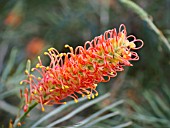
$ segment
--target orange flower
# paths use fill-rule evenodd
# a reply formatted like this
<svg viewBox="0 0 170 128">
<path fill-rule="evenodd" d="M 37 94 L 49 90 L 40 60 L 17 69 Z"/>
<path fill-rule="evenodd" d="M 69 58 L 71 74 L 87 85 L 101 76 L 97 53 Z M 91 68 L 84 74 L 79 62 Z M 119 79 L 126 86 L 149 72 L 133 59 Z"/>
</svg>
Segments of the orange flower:
<svg viewBox="0 0 170 128">
<path fill-rule="evenodd" d="M 43 39 L 36 37 L 34 37 L 28 44 L 26 47 L 26 51 L 29 59 L 30 57 L 31 59 L 36 58 L 34 57 L 38 55 L 36 54 L 39 54 L 43 49 L 45 45 L 45 41 Z"/>
<path fill-rule="evenodd" d="M 99 95 L 96 90 L 97 84 L 101 82 L 108 82 L 111 77 L 115 77 L 118 71 L 124 71 L 123 66 L 133 66 L 129 61 L 134 60 L 138 60 L 139 58 L 136 52 L 132 51 L 139 49 L 143 46 L 143 41 L 138 39 L 131 35 L 127 37 L 126 28 L 122 23 L 117 34 L 116 29 L 108 30 L 104 34 L 94 38 L 92 41 L 87 41 L 84 46 L 85 47 L 79 46 L 74 49 L 68 45 L 65 45 L 65 47 L 70 49 L 70 52 L 66 53 L 59 53 L 55 48 L 51 48 L 43 54 L 50 56 L 51 61 L 49 66 L 44 66 L 39 56 L 38 59 L 39 61 L 34 69 L 33 67 L 31 71 L 36 71 L 40 73 L 40 77 L 31 74 L 27 71 L 24 72 L 28 75 L 28 79 L 21 81 L 21 85 L 24 82 L 28 83 L 30 87 L 25 89 L 25 110 L 26 112 L 29 105 L 33 100 L 40 103 L 42 107 L 42 111 L 44 111 L 43 105 L 64 104 L 67 102 L 62 102 L 62 100 L 68 97 L 73 98 L 75 102 L 78 102 L 77 94 L 81 94 L 84 98 L 85 95 L 89 99 Z M 135 42 L 140 42 L 141 46 L 137 48 Z M 132 41 L 128 41 L 129 37 L 135 39 Z"/>
<path fill-rule="evenodd" d="M 9 25 L 13 27 L 17 27 L 21 22 L 22 17 L 21 16 L 21 15 L 13 11 L 11 11 L 7 17 L 4 22 L 6 25 Z"/>
</svg>

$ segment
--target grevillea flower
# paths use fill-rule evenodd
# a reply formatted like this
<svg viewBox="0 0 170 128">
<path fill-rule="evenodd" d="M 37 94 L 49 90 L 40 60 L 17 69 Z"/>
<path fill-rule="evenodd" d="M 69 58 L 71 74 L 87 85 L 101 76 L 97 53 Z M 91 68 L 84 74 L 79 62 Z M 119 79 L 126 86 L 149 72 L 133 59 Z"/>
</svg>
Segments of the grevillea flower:
<svg viewBox="0 0 170 128">
<path fill-rule="evenodd" d="M 73 98 L 75 102 L 78 102 L 78 98 L 77 94 L 81 94 L 83 98 L 85 95 L 89 99 L 99 95 L 96 90 L 97 84 L 101 82 L 108 82 L 111 77 L 115 77 L 118 71 L 124 71 L 123 66 L 133 66 L 129 61 L 134 60 L 138 60 L 139 58 L 137 53 L 132 50 L 140 49 L 143 45 L 143 40 L 137 39 L 133 35 L 127 36 L 125 25 L 121 24 L 118 34 L 115 29 L 109 30 L 104 33 L 105 34 L 94 38 L 92 41 L 87 41 L 84 45 L 84 47 L 80 46 L 76 47 L 74 51 L 72 47 L 68 46 L 70 45 L 65 45 L 65 47 L 70 49 L 70 52 L 66 53 L 59 53 L 55 48 L 51 48 L 46 52 L 44 54 L 49 56 L 51 61 L 49 66 L 44 66 L 39 56 L 38 57 L 39 62 L 37 64 L 35 68 L 32 68 L 32 71 L 36 71 L 40 73 L 40 77 L 30 74 L 26 69 L 25 73 L 28 75 L 28 79 L 21 81 L 21 85 L 24 81 L 29 84 L 29 88 L 26 88 L 24 93 L 25 99 L 25 106 L 24 108 L 26 112 L 29 105 L 32 101 L 40 103 L 42 107 L 42 111 L 44 111 L 43 105 L 66 104 L 66 102 L 62 102 L 65 98 L 69 97 Z M 140 47 L 136 47 L 136 43 L 141 43 Z M 129 37 L 133 39 L 133 41 L 128 41 Z"/>
</svg>

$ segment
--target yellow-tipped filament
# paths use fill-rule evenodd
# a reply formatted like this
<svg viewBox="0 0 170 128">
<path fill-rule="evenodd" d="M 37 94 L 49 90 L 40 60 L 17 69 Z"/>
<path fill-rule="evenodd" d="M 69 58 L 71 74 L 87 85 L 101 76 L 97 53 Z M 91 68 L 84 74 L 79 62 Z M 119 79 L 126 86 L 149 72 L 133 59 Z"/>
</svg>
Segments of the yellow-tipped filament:
<svg viewBox="0 0 170 128">
<path fill-rule="evenodd" d="M 39 90 L 40 88 L 40 91 L 42 91 L 42 87 L 40 86 Z"/>
<path fill-rule="evenodd" d="M 28 70 L 25 70 L 25 74 L 29 75 L 27 74 L 29 74 Z"/>
<path fill-rule="evenodd" d="M 74 99 L 75 103 L 78 103 L 78 100 L 76 99 Z"/>
<path fill-rule="evenodd" d="M 96 98 L 95 97 L 92 93 L 92 99 Z"/>
<path fill-rule="evenodd" d="M 43 106 L 42 109 L 43 113 L 45 110 L 45 108 Z"/>
<path fill-rule="evenodd" d="M 44 55 L 48 55 L 48 52 L 44 52 Z"/>
<path fill-rule="evenodd" d="M 36 68 L 39 68 L 40 64 L 38 64 L 40 63 L 36 64 Z"/>
<path fill-rule="evenodd" d="M 95 96 L 98 96 L 98 92 L 96 92 Z"/>
<path fill-rule="evenodd" d="M 33 68 L 31 69 L 32 73 L 35 69 Z"/>
</svg>

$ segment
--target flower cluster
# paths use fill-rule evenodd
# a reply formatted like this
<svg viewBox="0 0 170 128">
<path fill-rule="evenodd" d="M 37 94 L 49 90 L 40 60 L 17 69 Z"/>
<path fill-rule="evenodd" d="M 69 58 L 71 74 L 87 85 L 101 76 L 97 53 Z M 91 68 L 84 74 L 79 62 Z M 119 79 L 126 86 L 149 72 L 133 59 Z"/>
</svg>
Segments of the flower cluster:
<svg viewBox="0 0 170 128">
<path fill-rule="evenodd" d="M 135 38 L 133 35 L 127 36 L 125 25 L 122 24 L 119 29 L 119 32 L 117 33 L 116 29 L 108 30 L 104 34 L 94 38 L 92 41 L 87 41 L 84 45 L 84 47 L 80 46 L 76 47 L 74 51 L 72 47 L 68 46 L 70 45 L 65 45 L 66 48 L 69 48 L 70 52 L 66 53 L 59 53 L 55 48 L 51 48 L 46 52 L 44 54 L 49 56 L 50 60 L 51 60 L 49 66 L 44 66 L 39 56 L 38 57 L 38 62 L 35 68 L 32 68 L 32 71 L 36 71 L 40 73 L 40 77 L 35 77 L 37 76 L 30 74 L 26 69 L 25 73 L 28 75 L 28 79 L 21 81 L 21 83 L 25 82 L 29 84 L 29 88 L 26 88 L 24 93 L 25 99 L 25 106 L 24 108 L 26 112 L 29 105 L 33 100 L 40 103 L 42 107 L 42 111 L 44 111 L 43 105 L 66 104 L 66 102 L 62 102 L 62 100 L 68 97 L 73 98 L 75 102 L 78 102 L 78 98 L 77 94 L 81 94 L 83 98 L 85 95 L 88 99 L 93 98 L 99 94 L 96 90 L 97 84 L 101 82 L 105 82 L 109 81 L 111 77 L 115 77 L 118 71 L 124 71 L 123 66 L 133 66 L 129 61 L 134 60 L 138 60 L 139 58 L 136 52 L 132 51 L 139 49 L 143 46 L 143 41 Z M 136 43 L 141 43 L 140 47 L 136 47 Z M 129 41 L 128 38 L 134 39 L 131 41 Z"/>
</svg>

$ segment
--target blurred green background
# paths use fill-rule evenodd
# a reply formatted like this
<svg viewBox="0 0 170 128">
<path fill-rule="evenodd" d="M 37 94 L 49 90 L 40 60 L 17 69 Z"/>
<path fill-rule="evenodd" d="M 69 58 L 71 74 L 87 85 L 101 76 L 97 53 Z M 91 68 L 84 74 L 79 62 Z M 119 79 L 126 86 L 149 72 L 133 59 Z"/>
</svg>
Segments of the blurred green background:
<svg viewBox="0 0 170 128">
<path fill-rule="evenodd" d="M 72 125 L 78 122 L 97 110 L 105 107 L 111 102 L 117 99 L 123 99 L 127 102 L 118 108 L 123 112 L 120 118 L 116 117 L 104 121 L 95 125 L 98 126 L 109 127 L 118 125 L 125 120 L 132 121 L 133 125 L 127 127 L 169 127 L 170 117 L 170 50 L 161 38 L 159 34 L 154 31 L 147 21 L 152 21 L 158 29 L 161 34 L 163 33 L 166 39 L 170 41 L 170 0 L 133 0 L 133 2 L 143 8 L 148 14 L 147 19 L 144 21 L 138 14 L 139 12 L 128 5 L 129 0 L 47 0 L 1 0 L 0 3 L 0 126 L 4 127 L 8 127 L 10 120 L 14 121 L 18 113 L 18 109 L 22 104 L 19 94 L 19 90 L 23 87 L 18 83 L 25 78 L 24 73 L 27 59 L 31 59 L 33 67 L 37 60 L 37 56 L 40 55 L 44 59 L 44 63 L 48 64 L 48 59 L 43 55 L 43 51 L 47 51 L 47 48 L 54 47 L 61 52 L 67 52 L 63 45 L 68 44 L 74 47 L 74 48 L 79 45 L 83 46 L 84 42 L 91 41 L 94 37 L 104 33 L 107 29 L 119 28 L 120 24 L 126 24 L 128 35 L 133 34 L 138 38 L 143 40 L 145 44 L 143 48 L 137 51 L 140 57 L 140 60 L 136 62 L 132 62 L 134 66 L 126 69 L 125 71 L 120 73 L 108 83 L 102 83 L 98 86 L 99 96 L 109 92 L 111 93 L 110 98 L 102 102 L 97 104 L 78 115 L 74 116 L 73 121 L 66 121 L 55 126 L 63 126 Z M 31 119 L 27 120 L 25 127 L 30 127 L 39 118 L 45 116 L 42 112 L 37 110 L 33 110 L 39 114 L 33 114 Z M 72 111 L 75 106 L 70 107 L 70 111 L 62 112 L 59 116 L 47 121 L 38 126 L 45 126 L 57 118 L 61 118 L 65 114 Z M 54 110 L 57 106 L 49 108 L 45 114 Z"/>
</svg>

